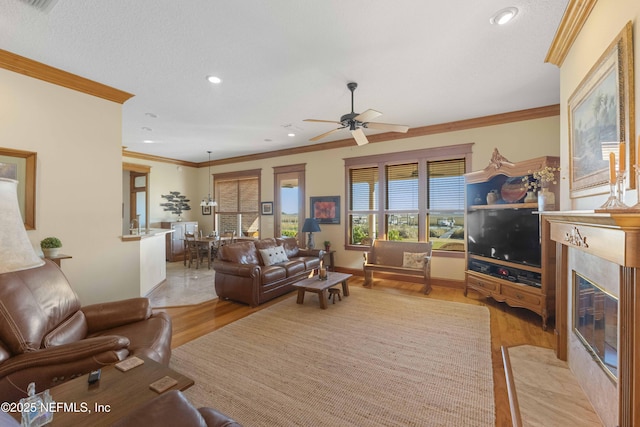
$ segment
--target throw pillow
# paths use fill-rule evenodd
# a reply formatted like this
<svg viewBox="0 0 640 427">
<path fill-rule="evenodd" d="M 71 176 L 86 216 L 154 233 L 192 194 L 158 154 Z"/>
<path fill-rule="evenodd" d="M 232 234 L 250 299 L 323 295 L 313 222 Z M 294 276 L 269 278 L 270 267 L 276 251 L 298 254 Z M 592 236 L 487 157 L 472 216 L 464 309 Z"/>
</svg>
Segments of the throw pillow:
<svg viewBox="0 0 640 427">
<path fill-rule="evenodd" d="M 428 253 L 421 253 L 403 252 L 403 267 L 407 268 L 411 268 L 422 269 L 424 266 L 425 257 Z"/>
<path fill-rule="evenodd" d="M 278 246 L 265 249 L 260 249 L 260 252 L 264 265 L 268 266 L 279 263 L 289 261 L 289 260 L 284 250 L 283 246 Z"/>
</svg>

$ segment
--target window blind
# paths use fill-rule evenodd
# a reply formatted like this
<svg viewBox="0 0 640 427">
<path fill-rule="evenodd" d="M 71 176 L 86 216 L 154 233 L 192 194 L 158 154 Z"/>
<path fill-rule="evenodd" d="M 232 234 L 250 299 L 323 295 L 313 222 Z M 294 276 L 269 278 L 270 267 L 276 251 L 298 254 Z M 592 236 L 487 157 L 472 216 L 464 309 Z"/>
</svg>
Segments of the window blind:
<svg viewBox="0 0 640 427">
<path fill-rule="evenodd" d="M 351 191 L 350 210 L 355 211 L 368 211 L 377 209 L 378 199 L 378 167 L 369 167 L 369 168 L 350 169 L 350 187 Z"/>
<path fill-rule="evenodd" d="M 464 210 L 464 183 L 465 163 L 465 159 L 452 159 L 439 161 L 427 162 L 428 180 L 428 208 L 431 210 Z"/>
</svg>

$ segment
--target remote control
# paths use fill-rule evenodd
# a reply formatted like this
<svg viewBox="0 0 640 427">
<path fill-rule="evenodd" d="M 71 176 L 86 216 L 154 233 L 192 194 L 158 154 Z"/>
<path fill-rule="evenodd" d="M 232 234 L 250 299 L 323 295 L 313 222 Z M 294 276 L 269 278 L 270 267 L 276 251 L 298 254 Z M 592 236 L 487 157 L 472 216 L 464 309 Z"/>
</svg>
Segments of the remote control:
<svg viewBox="0 0 640 427">
<path fill-rule="evenodd" d="M 101 372 L 101 370 L 100 369 L 92 371 L 89 375 L 88 380 L 88 381 L 89 384 L 93 384 L 100 380 Z"/>
</svg>

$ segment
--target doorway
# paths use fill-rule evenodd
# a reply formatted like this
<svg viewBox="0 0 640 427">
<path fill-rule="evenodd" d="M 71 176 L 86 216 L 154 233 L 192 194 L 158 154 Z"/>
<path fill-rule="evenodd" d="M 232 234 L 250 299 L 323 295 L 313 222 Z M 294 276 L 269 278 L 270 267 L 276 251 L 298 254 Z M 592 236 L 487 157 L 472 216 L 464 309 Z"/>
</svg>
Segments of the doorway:
<svg viewBox="0 0 640 427">
<path fill-rule="evenodd" d="M 305 217 L 305 164 L 300 164 L 274 168 L 274 212 L 275 216 L 274 221 L 274 232 L 276 237 L 284 236 L 289 237 L 297 237 L 300 247 L 304 247 L 304 239 L 301 232 L 301 228 Z"/>
</svg>

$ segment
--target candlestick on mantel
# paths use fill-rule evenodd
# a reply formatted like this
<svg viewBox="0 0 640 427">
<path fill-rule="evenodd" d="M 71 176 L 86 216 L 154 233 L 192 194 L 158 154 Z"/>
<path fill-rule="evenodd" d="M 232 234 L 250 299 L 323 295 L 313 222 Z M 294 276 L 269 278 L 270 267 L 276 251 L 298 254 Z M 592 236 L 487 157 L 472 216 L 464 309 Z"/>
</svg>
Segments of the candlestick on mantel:
<svg viewBox="0 0 640 427">
<path fill-rule="evenodd" d="M 622 141 L 619 145 L 619 171 L 622 172 L 626 170 L 626 143 Z"/>
<path fill-rule="evenodd" d="M 616 180 L 615 156 L 615 155 L 612 151 L 609 154 L 609 174 L 610 176 L 609 181 L 611 185 L 615 184 Z"/>
</svg>

